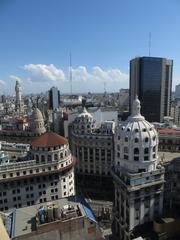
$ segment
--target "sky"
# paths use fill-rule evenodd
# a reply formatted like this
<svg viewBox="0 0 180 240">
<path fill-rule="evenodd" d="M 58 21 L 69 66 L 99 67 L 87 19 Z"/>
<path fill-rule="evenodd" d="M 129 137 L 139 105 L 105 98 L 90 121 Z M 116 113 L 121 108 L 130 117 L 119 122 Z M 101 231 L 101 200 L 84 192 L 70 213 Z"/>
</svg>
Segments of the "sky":
<svg viewBox="0 0 180 240">
<path fill-rule="evenodd" d="M 70 61 L 70 53 L 72 62 L 72 93 L 91 92 L 103 92 L 105 87 L 107 92 L 116 92 L 122 88 L 128 88 L 129 84 L 129 61 L 136 56 L 149 56 L 149 33 L 151 33 L 151 56 L 158 57 L 165 57 L 174 61 L 173 78 L 173 87 L 180 82 L 180 0 L 29 0 L 0 0 L 0 94 L 14 94 L 15 81 L 19 80 L 22 85 L 23 94 L 46 92 L 51 86 L 56 86 L 60 89 L 61 93 L 70 93 L 69 71 Z"/>
</svg>

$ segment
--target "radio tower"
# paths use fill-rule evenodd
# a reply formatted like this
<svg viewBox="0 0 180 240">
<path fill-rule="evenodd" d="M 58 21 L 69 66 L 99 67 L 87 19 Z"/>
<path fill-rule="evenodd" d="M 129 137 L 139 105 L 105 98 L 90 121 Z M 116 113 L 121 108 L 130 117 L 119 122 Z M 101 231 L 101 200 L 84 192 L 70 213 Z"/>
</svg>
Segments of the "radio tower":
<svg viewBox="0 0 180 240">
<path fill-rule="evenodd" d="M 149 58 L 151 55 L 151 32 L 149 32 L 149 39 L 148 43 L 149 51 Z"/>
<path fill-rule="evenodd" d="M 70 66 L 69 70 L 70 84 L 70 94 L 72 98 L 72 65 L 71 52 L 70 55 Z"/>
</svg>

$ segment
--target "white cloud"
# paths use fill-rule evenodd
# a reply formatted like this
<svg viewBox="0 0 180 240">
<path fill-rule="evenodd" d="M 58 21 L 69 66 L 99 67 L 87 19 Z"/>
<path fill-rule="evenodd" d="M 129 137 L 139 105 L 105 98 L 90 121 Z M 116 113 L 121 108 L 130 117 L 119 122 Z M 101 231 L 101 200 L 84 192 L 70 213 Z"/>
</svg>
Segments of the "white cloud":
<svg viewBox="0 0 180 240">
<path fill-rule="evenodd" d="M 93 66 L 93 70 L 92 73 L 95 79 L 99 81 L 110 82 L 118 82 L 127 81 L 128 79 L 128 74 L 124 73 L 121 72 L 120 69 L 111 69 L 106 71 L 101 69 L 99 66 L 95 66 L 94 68 Z"/>
<path fill-rule="evenodd" d="M 128 74 L 124 73 L 121 72 L 120 69 L 116 69 L 104 70 L 98 66 L 94 66 L 91 71 L 88 72 L 85 66 L 80 66 L 77 68 L 73 68 L 72 71 L 73 77 L 73 81 L 79 81 L 86 82 L 84 81 L 99 82 L 121 82 L 128 81 Z"/>
<path fill-rule="evenodd" d="M 1 86 L 5 86 L 6 85 L 5 81 L 1 80 L 0 79 L 0 84 Z"/>
<path fill-rule="evenodd" d="M 49 81 L 49 80 L 54 82 L 55 81 L 60 81 L 65 80 L 65 75 L 63 71 L 64 70 L 59 69 L 52 64 L 48 65 L 42 64 L 27 64 L 25 65 L 24 66 L 24 70 L 25 70 L 29 71 L 32 75 L 31 81 L 37 81 L 35 82 L 42 81 Z"/>
<path fill-rule="evenodd" d="M 9 77 L 14 80 L 21 82 L 22 82 L 22 79 L 21 78 L 14 75 L 10 75 Z"/>
<path fill-rule="evenodd" d="M 76 68 L 72 68 L 72 73 L 73 81 L 82 82 L 88 81 L 89 80 L 93 77 L 92 76 L 90 73 L 89 74 L 85 66 L 80 66 Z"/>
</svg>

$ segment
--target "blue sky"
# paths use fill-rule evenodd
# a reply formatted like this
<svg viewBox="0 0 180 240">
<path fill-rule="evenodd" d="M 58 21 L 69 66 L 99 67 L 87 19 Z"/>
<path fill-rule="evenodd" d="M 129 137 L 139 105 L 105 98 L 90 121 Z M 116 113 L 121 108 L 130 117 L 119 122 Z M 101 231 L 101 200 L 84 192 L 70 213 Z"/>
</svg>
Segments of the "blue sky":
<svg viewBox="0 0 180 240">
<path fill-rule="evenodd" d="M 13 94 L 14 90 L 15 80 L 20 78 L 24 93 L 47 91 L 53 85 L 58 87 L 62 93 L 66 93 L 70 91 L 69 77 L 68 71 L 69 67 L 69 53 L 72 53 L 73 92 L 99 92 L 104 90 L 104 82 L 106 82 L 106 87 L 107 91 L 116 91 L 122 88 L 128 88 L 129 60 L 136 56 L 143 56 L 148 55 L 148 42 L 149 32 L 151 32 L 151 55 L 154 56 L 170 58 L 174 60 L 173 85 L 180 83 L 180 1 L 176 0 L 0 0 L 0 94 L 5 93 L 9 93 Z"/>
</svg>

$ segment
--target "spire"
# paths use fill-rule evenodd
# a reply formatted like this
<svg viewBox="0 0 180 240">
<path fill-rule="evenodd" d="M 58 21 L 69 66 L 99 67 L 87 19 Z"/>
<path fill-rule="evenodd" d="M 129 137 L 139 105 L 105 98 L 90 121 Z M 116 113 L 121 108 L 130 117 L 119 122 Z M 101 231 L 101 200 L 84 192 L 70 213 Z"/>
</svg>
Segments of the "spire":
<svg viewBox="0 0 180 240">
<path fill-rule="evenodd" d="M 131 120 L 135 121 L 144 120 L 145 118 L 141 115 L 140 111 L 141 107 L 140 102 L 137 95 L 136 96 L 133 102 L 132 112 L 128 119 Z"/>
<path fill-rule="evenodd" d="M 141 115 L 140 111 L 141 107 L 140 102 L 137 95 L 136 94 L 135 100 L 133 102 L 133 107 L 132 116 L 136 116 Z"/>
</svg>

